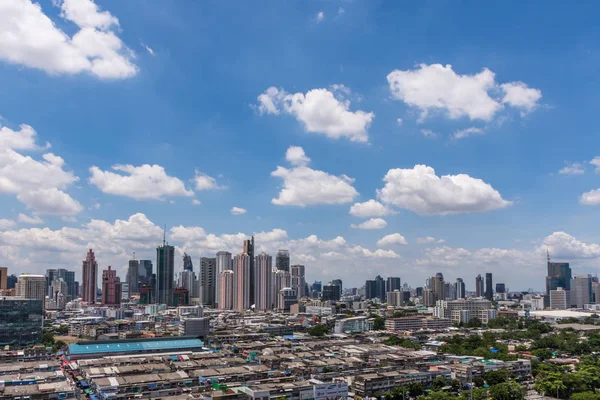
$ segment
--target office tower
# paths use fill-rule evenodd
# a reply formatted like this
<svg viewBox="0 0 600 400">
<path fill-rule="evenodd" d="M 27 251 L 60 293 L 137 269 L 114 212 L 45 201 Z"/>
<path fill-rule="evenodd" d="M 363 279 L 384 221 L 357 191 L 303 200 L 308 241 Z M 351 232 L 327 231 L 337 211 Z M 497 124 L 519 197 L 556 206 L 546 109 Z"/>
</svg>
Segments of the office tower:
<svg viewBox="0 0 600 400">
<path fill-rule="evenodd" d="M 199 292 L 198 288 L 193 286 L 198 286 L 197 280 L 195 275 L 193 271 L 184 270 L 179 273 L 179 279 L 176 286 L 178 288 L 185 288 L 190 296 L 191 297 L 199 297 Z M 200 290 L 201 293 L 201 287 Z"/>
<path fill-rule="evenodd" d="M 435 301 L 442 300 L 446 300 L 445 285 L 444 279 L 442 273 L 437 273 L 436 276 L 431 278 L 430 283 L 430 287 L 432 290 L 434 295 Z"/>
<path fill-rule="evenodd" d="M 322 293 L 322 300 L 325 301 L 339 301 L 341 296 L 341 287 L 338 285 L 332 282 L 322 287 L 323 288 Z"/>
<path fill-rule="evenodd" d="M 297 304 L 298 295 L 296 291 L 292 288 L 283 288 L 279 293 L 278 309 L 283 312 L 289 312 L 292 304 Z"/>
<path fill-rule="evenodd" d="M 504 283 L 496 283 L 496 293 L 506 293 L 506 287 Z"/>
<path fill-rule="evenodd" d="M 149 284 L 152 278 L 153 272 L 153 265 L 151 260 L 139 260 L 139 264 L 138 275 L 141 278 L 140 281 L 141 284 Z"/>
<path fill-rule="evenodd" d="M 172 306 L 174 301 L 173 297 L 174 275 L 174 246 L 166 244 L 165 240 L 163 238 L 163 245 L 158 247 L 157 248 L 157 255 L 156 292 L 156 302 L 159 304 L 165 304 L 168 306 Z"/>
<path fill-rule="evenodd" d="M 342 280 L 340 279 L 333 279 L 330 284 L 337 285 L 340 287 L 340 293 L 343 293 L 343 287 Z"/>
<path fill-rule="evenodd" d="M 290 255 L 288 250 L 279 250 L 277 253 L 276 257 L 276 261 L 275 265 L 276 269 L 280 270 L 287 271 L 289 272 L 290 268 Z"/>
<path fill-rule="evenodd" d="M 297 293 L 298 299 L 302 298 L 305 294 L 305 288 L 306 284 L 305 277 L 305 265 L 293 265 L 290 267 L 291 277 L 291 288 Z"/>
<path fill-rule="evenodd" d="M 570 291 L 560 287 L 555 290 L 550 290 L 549 299 L 551 309 L 567 309 L 571 307 L 571 296 Z"/>
<path fill-rule="evenodd" d="M 599 304 L 600 302 L 600 283 L 592 281 L 592 300 L 595 304 Z"/>
<path fill-rule="evenodd" d="M 433 289 L 429 288 L 423 288 L 422 295 L 422 304 L 427 307 L 430 307 L 435 306 L 436 302 L 436 295 Z"/>
<path fill-rule="evenodd" d="M 422 297 L 423 293 L 423 287 L 417 287 L 415 290 L 416 296 L 418 297 Z"/>
<path fill-rule="evenodd" d="M 254 263 L 255 261 L 254 256 L 255 258 L 254 249 L 254 236 L 252 236 L 250 240 L 244 240 L 243 253 L 247 254 L 250 260 L 249 263 L 249 274 L 248 276 L 250 288 L 249 297 L 250 305 L 255 304 L 255 295 L 254 291 L 255 285 L 255 267 Z"/>
<path fill-rule="evenodd" d="M 252 304 L 250 297 L 251 288 L 250 271 L 250 257 L 247 253 L 242 253 L 236 256 L 235 256 L 233 261 L 234 265 L 234 308 L 241 311 L 249 309 Z"/>
<path fill-rule="evenodd" d="M 478 275 L 477 275 L 475 284 L 476 292 L 476 297 L 483 297 L 484 295 L 484 284 L 482 276 L 480 274 Z"/>
<path fill-rule="evenodd" d="M 76 298 L 78 294 L 77 291 L 75 279 L 75 272 L 64 269 L 46 269 L 46 279 L 48 291 L 48 295 L 52 297 L 53 296 L 52 283 L 57 279 L 61 279 L 66 282 L 67 287 L 67 291 L 63 293 L 67 301 L 71 300 Z"/>
<path fill-rule="evenodd" d="M 65 301 L 68 295 L 68 287 L 66 282 L 61 278 L 56 278 L 52 284 L 52 298 L 57 309 L 61 310 L 64 309 Z"/>
<path fill-rule="evenodd" d="M 139 261 L 134 259 L 129 260 L 128 270 L 127 272 L 126 281 L 128 285 L 129 291 L 129 296 L 139 293 Z"/>
<path fill-rule="evenodd" d="M 234 308 L 234 270 L 225 270 L 219 274 L 219 296 L 218 303 L 219 309 L 224 310 L 230 310 Z"/>
<path fill-rule="evenodd" d="M 8 269 L 7 267 L 0 267 L 0 289 L 7 289 L 7 285 Z"/>
<path fill-rule="evenodd" d="M 457 299 L 464 298 L 466 297 L 465 288 L 465 284 L 462 278 L 457 278 L 457 280 L 455 284 L 456 288 L 456 295 Z"/>
<path fill-rule="evenodd" d="M 108 266 L 108 269 L 102 271 L 102 304 L 107 305 L 121 305 L 122 289 L 120 279 L 117 275 L 116 271 L 112 270 L 111 266 Z"/>
<path fill-rule="evenodd" d="M 184 252 L 183 259 L 183 269 L 186 271 L 193 271 L 193 265 L 192 261 L 191 256 Z"/>
<path fill-rule="evenodd" d="M 232 265 L 232 254 L 226 251 L 219 251 L 216 255 L 216 273 L 218 277 L 224 271 L 228 270 L 232 270 L 233 266 Z M 215 298 L 218 304 L 219 299 L 221 298 L 220 293 L 220 289 L 221 285 L 217 283 L 215 293 Z"/>
<path fill-rule="evenodd" d="M 279 270 L 275 268 L 273 274 L 273 283 L 274 285 L 273 292 L 275 295 L 272 300 L 274 309 L 279 307 L 279 295 L 282 289 L 286 288 L 290 288 L 291 284 L 291 276 L 290 272 L 283 270 Z"/>
<path fill-rule="evenodd" d="M 312 298 L 316 299 L 320 297 L 322 293 L 322 282 L 320 281 L 315 281 L 310 287 L 309 293 L 311 298 Z"/>
<path fill-rule="evenodd" d="M 199 280 L 201 299 L 202 304 L 213 308 L 216 302 L 217 303 L 216 295 L 217 277 L 217 258 L 208 258 L 204 257 L 200 259 L 200 275 Z"/>
<path fill-rule="evenodd" d="M 46 280 L 45 276 L 41 275 L 37 275 L 25 273 L 20 275 L 18 281 L 16 285 L 16 296 L 25 298 L 26 299 L 38 299 L 44 302 L 47 293 L 46 286 Z"/>
<path fill-rule="evenodd" d="M 485 292 L 485 296 L 489 301 L 493 300 L 493 288 L 492 273 L 486 273 L 485 276 L 486 287 Z"/>
<path fill-rule="evenodd" d="M 388 292 L 392 292 L 396 290 L 400 290 L 401 288 L 401 278 L 399 277 L 388 277 L 386 281 L 386 291 Z"/>
<path fill-rule="evenodd" d="M 444 285 L 445 298 L 446 296 L 445 300 L 450 301 L 455 300 L 457 299 L 456 284 L 446 283 Z"/>
<path fill-rule="evenodd" d="M 14 274 L 12 274 L 7 277 L 7 289 L 14 289 L 18 280 L 17 276 Z"/>
<path fill-rule="evenodd" d="M 584 304 L 590 304 L 592 299 L 592 276 L 589 274 L 584 274 L 580 275 L 576 275 L 571 281 L 570 288 L 571 293 L 570 294 L 571 306 L 579 308 L 584 308 Z"/>
<path fill-rule="evenodd" d="M 374 280 L 367 280 L 365 283 L 365 299 L 369 300 L 377 298 L 377 294 L 376 281 Z"/>
<path fill-rule="evenodd" d="M 92 249 L 89 249 L 85 259 L 82 264 L 83 272 L 82 271 L 83 281 L 82 300 L 90 304 L 96 304 L 97 292 L 98 265 L 95 258 L 95 255 Z"/>
<path fill-rule="evenodd" d="M 254 307 L 258 310 L 264 310 L 271 309 L 273 304 L 273 285 L 272 278 L 273 274 L 272 257 L 264 252 L 255 257 L 256 278 L 255 283 L 256 302 Z"/>
<path fill-rule="evenodd" d="M 27 346 L 41 343 L 43 324 L 43 320 L 44 300 L 36 299 L 25 299 L 17 297 L 0 297 L 0 345 Z M 44 285 L 43 289 L 45 290 L 45 279 L 42 275 Z"/>
<path fill-rule="evenodd" d="M 570 286 L 572 277 L 571 267 L 570 269 L 569 263 L 561 263 L 551 262 L 548 254 L 547 266 L 546 289 L 546 294 L 549 294 L 550 291 L 561 287 L 566 290 L 570 290 Z"/>
<path fill-rule="evenodd" d="M 379 275 L 378 274 L 375 278 L 376 298 L 380 299 L 381 303 L 382 302 L 386 301 L 386 283 L 384 279 Z"/>
</svg>

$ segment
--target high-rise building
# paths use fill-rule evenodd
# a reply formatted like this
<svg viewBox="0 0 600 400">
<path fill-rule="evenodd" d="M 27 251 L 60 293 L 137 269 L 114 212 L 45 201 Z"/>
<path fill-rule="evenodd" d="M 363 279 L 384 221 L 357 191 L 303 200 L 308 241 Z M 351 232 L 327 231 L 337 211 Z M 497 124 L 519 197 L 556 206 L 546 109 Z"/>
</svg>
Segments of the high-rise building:
<svg viewBox="0 0 600 400">
<path fill-rule="evenodd" d="M 340 293 L 343 293 L 343 284 L 341 279 L 333 279 L 330 284 L 337 285 L 340 287 Z"/>
<path fill-rule="evenodd" d="M 248 276 L 250 288 L 249 297 L 250 305 L 255 304 L 255 291 L 254 293 L 255 285 L 255 266 L 254 261 L 255 263 L 254 240 L 254 236 L 252 236 L 250 240 L 244 240 L 243 253 L 247 254 L 250 259 L 249 272 Z"/>
<path fill-rule="evenodd" d="M 273 284 L 272 280 L 273 274 L 272 257 L 264 252 L 255 257 L 255 263 L 256 272 L 255 289 L 256 297 L 255 308 L 258 310 L 263 310 L 272 309 L 274 301 L 273 298 Z"/>
<path fill-rule="evenodd" d="M 193 271 L 193 265 L 191 256 L 184 252 L 183 259 L 183 269 L 186 271 Z"/>
<path fill-rule="evenodd" d="M 376 284 L 375 280 L 366 280 L 365 285 L 365 299 L 367 300 L 376 299 L 377 297 L 377 291 Z"/>
<path fill-rule="evenodd" d="M 289 287 L 287 288 L 283 288 L 279 293 L 278 309 L 283 312 L 289 312 L 292 304 L 297 304 L 298 295 L 294 289 Z"/>
<path fill-rule="evenodd" d="M 381 302 L 385 302 L 387 297 L 386 294 L 386 283 L 384 279 L 379 275 L 378 274 L 375 278 L 376 298 L 380 299 Z"/>
<path fill-rule="evenodd" d="M 428 287 L 422 289 L 422 304 L 427 307 L 435 306 L 436 302 L 435 297 L 436 299 L 436 295 L 433 289 L 432 289 Z"/>
<path fill-rule="evenodd" d="M 139 293 L 139 261 L 134 259 L 129 260 L 128 270 L 127 272 L 126 281 L 128 285 L 129 289 L 129 296 Z"/>
<path fill-rule="evenodd" d="M 108 266 L 108 269 L 102 271 L 102 304 L 107 305 L 121 305 L 122 289 L 121 282 L 115 270 L 112 270 L 111 266 Z"/>
<path fill-rule="evenodd" d="M 339 301 L 341 296 L 341 287 L 338 285 L 331 283 L 324 286 L 323 285 L 322 296 L 322 300 L 325 301 Z"/>
<path fill-rule="evenodd" d="M 218 278 L 221 273 L 227 270 L 232 270 L 233 266 L 232 265 L 232 254 L 226 251 L 219 251 L 216 255 L 216 274 Z M 221 285 L 217 283 L 215 290 L 215 299 L 217 303 L 221 297 L 220 292 Z"/>
<path fill-rule="evenodd" d="M 547 266 L 546 289 L 546 294 L 549 294 L 551 290 L 556 290 L 559 286 L 566 290 L 570 290 L 570 286 L 572 277 L 571 267 L 570 269 L 569 263 L 553 262 L 550 261 L 550 257 L 548 256 Z"/>
<path fill-rule="evenodd" d="M 274 298 L 273 300 L 275 309 L 279 307 L 279 295 L 282 289 L 291 287 L 291 275 L 289 271 L 274 269 L 273 271 L 273 283 L 274 289 L 273 287 Z"/>
<path fill-rule="evenodd" d="M 305 265 L 293 265 L 290 267 L 291 277 L 291 287 L 296 293 L 299 299 L 305 296 L 305 292 L 306 281 L 305 278 Z"/>
<path fill-rule="evenodd" d="M 445 300 L 446 298 L 445 285 L 444 278 L 442 273 L 438 273 L 430 279 L 430 287 L 434 294 L 435 301 L 441 300 Z"/>
<path fill-rule="evenodd" d="M 456 295 L 457 299 L 464 298 L 466 297 L 465 284 L 462 278 L 457 278 L 457 280 L 455 284 L 456 290 Z"/>
<path fill-rule="evenodd" d="M 138 275 L 139 277 L 143 277 L 143 279 L 140 279 L 140 283 L 145 284 L 149 284 L 151 280 L 151 278 L 153 274 L 153 265 L 151 260 L 139 260 L 139 266 Z"/>
<path fill-rule="evenodd" d="M 15 288 L 18 281 L 18 279 L 16 275 L 14 274 L 12 274 L 7 277 L 7 289 L 13 289 Z"/>
<path fill-rule="evenodd" d="M 506 293 L 506 287 L 504 283 L 496 283 L 496 293 Z"/>
<path fill-rule="evenodd" d="M 290 255 L 288 250 L 279 250 L 277 253 L 276 257 L 276 261 L 275 265 L 276 269 L 281 270 L 288 271 L 289 273 L 290 267 Z"/>
<path fill-rule="evenodd" d="M 557 309 L 562 310 L 567 309 L 571 307 L 571 295 L 570 291 L 560 287 L 556 289 L 550 290 L 549 298 L 550 308 L 553 309 Z"/>
<path fill-rule="evenodd" d="M 589 274 L 583 274 L 581 275 L 576 275 L 571 281 L 570 288 L 571 286 L 571 295 L 570 293 L 571 306 L 579 308 L 584 308 L 584 305 L 592 303 L 592 276 Z"/>
<path fill-rule="evenodd" d="M 399 277 L 388 277 L 386 281 L 386 291 L 388 292 L 392 292 L 396 290 L 400 290 L 401 288 L 401 278 Z"/>
<path fill-rule="evenodd" d="M 167 244 L 163 238 L 163 245 L 158 247 L 157 248 L 157 255 L 156 292 L 156 300 L 158 304 L 165 304 L 168 306 L 174 305 L 173 290 L 174 292 L 174 255 L 175 247 Z"/>
<path fill-rule="evenodd" d="M 241 311 L 249 309 L 252 304 L 250 297 L 251 290 L 250 267 L 251 264 L 250 257 L 247 253 L 242 253 L 234 257 L 234 308 Z"/>
<path fill-rule="evenodd" d="M 26 299 L 14 297 L 0 297 L 0 345 L 4 346 L 6 345 L 25 346 L 41 343 L 43 324 L 43 320 L 44 300 L 36 299 Z M 45 290 L 45 279 L 42 275 L 43 283 L 42 291 Z"/>
<path fill-rule="evenodd" d="M 64 309 L 64 308 L 68 294 L 68 289 L 67 284 L 62 278 L 58 278 L 53 281 L 52 287 L 52 298 L 54 305 L 56 309 L 60 310 Z"/>
<path fill-rule="evenodd" d="M 53 296 L 52 283 L 57 279 L 61 279 L 65 282 L 67 286 L 67 290 L 64 294 L 66 302 L 76 298 L 78 294 L 77 291 L 75 279 L 75 272 L 64 269 L 46 269 L 46 280 L 48 291 L 48 296 Z"/>
<path fill-rule="evenodd" d="M 41 275 L 37 275 L 25 273 L 20 275 L 18 281 L 16 285 L 16 296 L 25 298 L 26 299 L 38 299 L 44 302 L 47 293 L 46 288 L 46 280 L 45 276 Z"/>
<path fill-rule="evenodd" d="M 230 310 L 234 308 L 234 270 L 225 270 L 219 274 L 219 296 L 218 303 L 219 309 L 226 310 Z"/>
<path fill-rule="evenodd" d="M 97 292 L 98 265 L 95 258 L 95 255 L 92 249 L 89 249 L 85 259 L 82 264 L 83 287 L 82 294 L 82 300 L 90 304 L 96 304 Z"/>
<path fill-rule="evenodd" d="M 0 267 L 0 289 L 7 289 L 7 285 L 8 269 L 7 267 Z"/>
<path fill-rule="evenodd" d="M 208 258 L 204 257 L 200 259 L 200 275 L 199 280 L 201 299 L 202 304 L 213 308 L 216 302 L 217 303 L 216 295 L 217 279 L 217 258 Z"/>
<path fill-rule="evenodd" d="M 479 275 L 477 275 L 475 285 L 476 291 L 475 295 L 477 296 L 475 297 L 483 297 L 485 292 L 484 289 L 484 282 L 482 277 L 479 273 Z"/>
<path fill-rule="evenodd" d="M 194 272 L 189 270 L 182 270 L 179 275 L 179 279 L 177 283 L 177 288 L 183 288 L 187 290 L 190 297 L 199 297 L 198 283 Z"/>
<path fill-rule="evenodd" d="M 600 283 L 596 282 L 592 282 L 592 301 L 596 304 L 600 304 Z"/>
<path fill-rule="evenodd" d="M 485 292 L 485 296 L 489 301 L 493 300 L 493 286 L 492 273 L 486 273 L 485 275 L 486 287 Z"/>
</svg>

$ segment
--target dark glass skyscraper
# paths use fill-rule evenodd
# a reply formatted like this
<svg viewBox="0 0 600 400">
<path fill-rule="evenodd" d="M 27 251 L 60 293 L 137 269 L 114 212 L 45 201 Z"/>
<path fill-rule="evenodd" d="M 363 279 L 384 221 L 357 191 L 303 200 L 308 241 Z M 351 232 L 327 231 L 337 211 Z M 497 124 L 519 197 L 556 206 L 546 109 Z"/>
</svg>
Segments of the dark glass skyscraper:
<svg viewBox="0 0 600 400">
<path fill-rule="evenodd" d="M 170 306 L 173 305 L 174 267 L 174 246 L 167 245 L 163 240 L 163 245 L 157 248 L 157 257 L 156 296 L 156 302 L 159 304 L 166 304 Z"/>
<path fill-rule="evenodd" d="M 275 267 L 279 270 L 289 271 L 290 267 L 290 255 L 288 250 L 279 250 L 277 253 L 275 263 Z"/>
<path fill-rule="evenodd" d="M 476 297 L 483 297 L 484 295 L 484 284 L 482 276 L 479 274 L 478 276 L 477 274 L 475 285 L 476 289 L 475 293 Z"/>
<path fill-rule="evenodd" d="M 183 269 L 186 271 L 193 271 L 193 265 L 191 256 L 190 256 L 186 253 L 184 253 L 183 258 Z"/>
<path fill-rule="evenodd" d="M 244 240 L 244 249 L 243 253 L 247 254 L 249 256 L 250 260 L 249 281 L 250 279 L 250 303 L 251 305 L 255 304 L 255 279 L 256 275 L 255 268 L 254 243 L 254 236 L 252 236 L 250 240 Z"/>
<path fill-rule="evenodd" d="M 43 320 L 43 300 L 37 299 L 25 299 L 14 297 L 0 297 L 0 345 L 17 345 L 22 346 L 36 344 L 41 342 Z"/>
<path fill-rule="evenodd" d="M 566 290 L 570 290 L 570 286 L 572 277 L 572 272 L 569 263 L 562 263 L 550 262 L 550 259 L 548 257 L 547 267 L 546 288 L 546 294 L 549 295 L 551 290 L 556 290 L 559 286 Z"/>
<path fill-rule="evenodd" d="M 388 277 L 386 283 L 386 288 L 387 292 L 392 292 L 395 290 L 401 290 L 401 278 L 397 277 Z"/>
<path fill-rule="evenodd" d="M 485 297 L 489 300 L 493 300 L 493 286 L 492 273 L 486 273 L 485 278 L 486 284 L 485 293 Z"/>
</svg>

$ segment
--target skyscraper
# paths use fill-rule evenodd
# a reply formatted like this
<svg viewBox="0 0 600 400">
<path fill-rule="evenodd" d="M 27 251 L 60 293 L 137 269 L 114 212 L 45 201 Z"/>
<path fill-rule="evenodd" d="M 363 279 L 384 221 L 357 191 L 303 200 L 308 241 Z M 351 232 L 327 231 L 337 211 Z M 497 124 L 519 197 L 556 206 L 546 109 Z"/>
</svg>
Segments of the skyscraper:
<svg viewBox="0 0 600 400">
<path fill-rule="evenodd" d="M 219 277 L 221 273 L 227 270 L 232 270 L 232 254 L 226 251 L 219 251 L 216 255 L 216 275 Z M 221 297 L 220 293 L 221 285 L 217 283 L 215 290 L 215 298 L 218 304 Z M 219 308 L 222 309 L 220 306 L 219 304 Z"/>
<path fill-rule="evenodd" d="M 505 293 L 506 291 L 506 287 L 504 283 L 496 283 L 496 293 Z"/>
<path fill-rule="evenodd" d="M 140 280 L 140 283 L 145 284 L 149 284 L 151 280 L 153 272 L 153 265 L 151 260 L 139 260 L 139 267 L 138 276 L 144 278 Z"/>
<path fill-rule="evenodd" d="M 343 291 L 343 283 L 341 279 L 333 279 L 330 284 L 337 285 L 340 287 L 340 295 Z"/>
<path fill-rule="evenodd" d="M 102 271 L 102 304 L 107 305 L 120 305 L 122 295 L 121 291 L 122 289 L 120 279 L 117 275 L 115 270 L 112 270 L 110 265 L 108 269 Z"/>
<path fill-rule="evenodd" d="M 251 285 L 250 274 L 250 267 L 251 263 L 249 254 L 242 253 L 234 257 L 234 308 L 241 311 L 249 309 L 252 304 L 250 300 Z"/>
<path fill-rule="evenodd" d="M 53 282 L 57 279 L 62 279 L 66 283 L 67 287 L 67 291 L 63 293 L 67 301 L 77 298 L 77 291 L 75 279 L 75 272 L 64 269 L 46 269 L 46 279 L 48 291 L 48 296 L 53 296 L 54 292 L 52 289 Z"/>
<path fill-rule="evenodd" d="M 291 288 L 297 293 L 298 299 L 302 298 L 305 294 L 305 288 L 306 284 L 305 275 L 305 265 L 293 265 L 290 267 L 291 277 Z"/>
<path fill-rule="evenodd" d="M 211 307 L 213 307 L 217 301 L 216 297 L 217 275 L 217 258 L 208 258 L 204 257 L 200 259 L 200 277 L 199 282 L 200 286 L 201 300 L 202 304 Z"/>
<path fill-rule="evenodd" d="M 325 301 L 339 301 L 341 296 L 341 290 L 340 292 L 341 287 L 339 285 L 333 284 L 333 282 L 332 282 L 324 286 L 323 285 L 322 296 L 322 300 Z"/>
<path fill-rule="evenodd" d="M 570 269 L 569 263 L 561 263 L 551 262 L 548 254 L 547 268 L 546 287 L 546 292 L 549 296 L 551 290 L 556 290 L 559 286 L 566 290 L 570 290 L 570 286 L 572 277 L 571 267 Z"/>
<path fill-rule="evenodd" d="M 279 270 L 289 271 L 290 267 L 290 255 L 288 250 L 279 250 L 277 253 L 275 267 Z"/>
<path fill-rule="evenodd" d="M 571 281 L 570 288 L 571 286 L 571 292 L 570 296 L 571 306 L 574 306 L 578 308 L 584 308 L 584 304 L 590 304 L 592 301 L 592 276 L 589 274 L 584 274 L 580 275 L 576 275 Z"/>
<path fill-rule="evenodd" d="M 255 305 L 257 310 L 267 310 L 272 308 L 273 304 L 273 285 L 272 278 L 273 274 L 272 257 L 264 252 L 255 257 L 256 278 L 255 283 L 256 302 Z"/>
<path fill-rule="evenodd" d="M 43 304 L 47 293 L 46 286 L 46 280 L 45 276 L 41 275 L 37 275 L 25 273 L 20 275 L 18 281 L 16 285 L 16 296 L 25 298 L 26 299 L 36 299 L 41 300 Z"/>
<path fill-rule="evenodd" d="M 377 298 L 377 291 L 376 284 L 375 280 L 367 280 L 365 283 L 365 299 L 369 300 Z"/>
<path fill-rule="evenodd" d="M 455 285 L 456 287 L 456 295 L 457 299 L 464 298 L 466 297 L 465 288 L 465 284 L 462 278 L 457 278 Z"/>
<path fill-rule="evenodd" d="M 83 271 L 82 275 L 83 277 L 83 281 L 82 300 L 90 304 L 95 304 L 97 296 L 97 285 L 98 265 L 95 259 L 95 255 L 92 249 L 89 249 L 86 258 L 83 262 L 82 267 Z"/>
<path fill-rule="evenodd" d="M 187 271 L 193 271 L 193 265 L 192 261 L 191 256 L 184 252 L 183 259 L 183 269 Z"/>
<path fill-rule="evenodd" d="M 431 289 L 433 290 L 435 301 L 442 300 L 446 300 L 445 285 L 444 278 L 442 273 L 437 273 L 436 276 L 431 278 L 430 285 Z"/>
<path fill-rule="evenodd" d="M 476 297 L 483 297 L 484 295 L 484 284 L 482 276 L 480 274 L 478 275 L 477 275 L 475 284 L 476 292 Z"/>
<path fill-rule="evenodd" d="M 129 260 L 128 270 L 127 272 L 126 281 L 128 284 L 129 292 L 129 296 L 139 293 L 139 261 L 134 259 Z"/>
<path fill-rule="evenodd" d="M 219 309 L 226 310 L 230 310 L 234 308 L 234 270 L 225 270 L 219 274 L 219 297 L 218 301 Z"/>
<path fill-rule="evenodd" d="M 279 303 L 279 295 L 282 289 L 291 287 L 291 276 L 290 272 L 283 270 L 279 270 L 275 268 L 274 270 L 273 285 L 274 289 L 273 290 L 274 297 L 272 300 L 274 308 L 277 308 Z"/>
<path fill-rule="evenodd" d="M 8 269 L 7 267 L 0 267 L 0 289 L 7 289 L 7 285 Z"/>
<path fill-rule="evenodd" d="M 386 285 L 386 283 L 383 278 L 379 275 L 378 274 L 375 278 L 375 282 L 376 298 L 380 299 L 380 301 L 385 302 L 387 298 Z"/>
<path fill-rule="evenodd" d="M 177 284 L 177 288 L 183 288 L 187 290 L 189 297 L 200 297 L 200 291 L 198 287 L 198 282 L 195 275 L 193 271 L 188 270 L 184 270 L 180 272 L 179 279 Z"/>
<path fill-rule="evenodd" d="M 169 306 L 173 305 L 174 259 L 174 246 L 167 245 L 163 239 L 163 245 L 158 247 L 157 248 L 157 261 L 156 298 L 157 304 L 165 304 Z"/>
<path fill-rule="evenodd" d="M 492 273 L 486 273 L 485 278 L 486 283 L 485 296 L 489 301 L 493 300 L 493 286 Z"/>
<path fill-rule="evenodd" d="M 255 267 L 254 263 L 255 261 L 254 256 L 255 258 L 254 247 L 254 236 L 252 236 L 250 240 L 244 240 L 243 253 L 247 254 L 250 260 L 249 269 L 249 274 L 248 276 L 250 288 L 249 297 L 250 305 L 255 304 L 255 291 L 254 293 L 255 285 Z"/>
<path fill-rule="evenodd" d="M 386 281 L 386 288 L 387 292 L 392 292 L 396 290 L 400 290 L 401 288 L 401 278 L 397 277 L 388 277 Z"/>
</svg>

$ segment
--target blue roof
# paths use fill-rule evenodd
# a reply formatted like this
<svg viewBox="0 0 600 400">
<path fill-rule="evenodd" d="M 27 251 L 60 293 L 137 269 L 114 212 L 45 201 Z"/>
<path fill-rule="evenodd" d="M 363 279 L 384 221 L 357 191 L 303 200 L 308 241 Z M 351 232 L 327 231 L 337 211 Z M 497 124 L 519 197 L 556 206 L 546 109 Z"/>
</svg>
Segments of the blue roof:
<svg viewBox="0 0 600 400">
<path fill-rule="evenodd" d="M 79 344 L 79 343 L 69 345 L 69 354 L 74 355 L 83 354 L 108 353 L 123 353 L 141 351 L 158 351 L 181 350 L 203 347 L 203 342 L 199 339 L 174 339 L 173 340 L 139 341 L 135 341 L 107 343 L 103 342 L 99 343 L 93 342 Z"/>
</svg>

